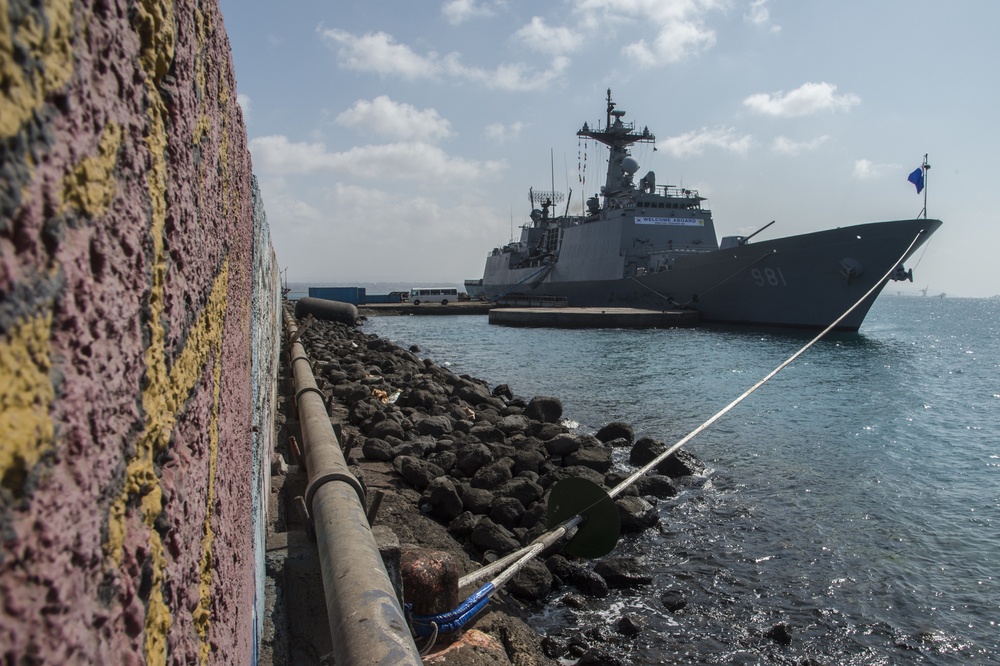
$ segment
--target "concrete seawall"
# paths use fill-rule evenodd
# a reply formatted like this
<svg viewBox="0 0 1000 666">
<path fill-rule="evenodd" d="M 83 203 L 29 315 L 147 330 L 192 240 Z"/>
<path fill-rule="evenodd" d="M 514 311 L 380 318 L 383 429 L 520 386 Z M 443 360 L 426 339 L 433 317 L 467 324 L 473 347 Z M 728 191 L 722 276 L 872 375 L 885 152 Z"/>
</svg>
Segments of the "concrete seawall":
<svg viewBox="0 0 1000 666">
<path fill-rule="evenodd" d="M 254 663 L 263 616 L 264 548 L 279 321 L 279 278 L 265 218 L 252 174 L 227 37 L 217 2 L 96 0 L 0 0 L 0 350 L 0 655 L 10 663 Z"/>
</svg>

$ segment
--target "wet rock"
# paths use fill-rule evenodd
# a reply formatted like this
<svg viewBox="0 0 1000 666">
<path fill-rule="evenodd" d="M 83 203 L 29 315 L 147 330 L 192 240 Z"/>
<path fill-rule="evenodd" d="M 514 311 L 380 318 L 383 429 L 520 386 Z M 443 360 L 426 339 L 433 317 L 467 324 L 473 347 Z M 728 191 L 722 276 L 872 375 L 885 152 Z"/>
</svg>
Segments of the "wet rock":
<svg viewBox="0 0 1000 666">
<path fill-rule="evenodd" d="M 629 613 L 621 617 L 616 624 L 616 628 L 619 634 L 628 637 L 634 637 L 639 635 L 645 627 L 647 621 L 643 617 L 633 613 Z"/>
<path fill-rule="evenodd" d="M 592 647 L 583 654 L 576 663 L 576 666 L 626 666 L 627 662 L 616 654 L 611 648 L 601 646 L 599 647 Z"/>
<path fill-rule="evenodd" d="M 618 509 L 621 523 L 621 529 L 622 533 L 639 532 L 659 523 L 659 516 L 652 504 L 639 497 L 625 496 L 614 501 Z"/>
<path fill-rule="evenodd" d="M 660 601 L 667 610 L 672 613 L 676 613 L 686 607 L 687 601 L 684 594 L 679 590 L 666 590 L 660 597 Z"/>
<path fill-rule="evenodd" d="M 514 396 L 512 391 L 507 384 L 499 384 L 492 390 L 491 395 L 498 398 L 508 401 L 512 400 Z"/>
<path fill-rule="evenodd" d="M 680 449 L 670 456 L 657 467 L 658 471 L 672 478 L 677 478 L 705 473 L 705 466 L 695 455 L 685 449 Z"/>
<path fill-rule="evenodd" d="M 677 489 L 668 477 L 654 474 L 641 477 L 632 485 L 640 496 L 650 496 L 662 499 L 673 497 L 677 495 Z"/>
<path fill-rule="evenodd" d="M 421 497 L 421 504 L 427 503 L 432 507 L 431 514 L 442 519 L 449 521 L 457 517 L 462 513 L 464 505 L 453 483 L 445 477 L 432 479 Z"/>
<path fill-rule="evenodd" d="M 789 645 L 792 641 L 792 632 L 790 626 L 785 623 L 778 623 L 765 632 L 764 636 L 783 646 Z"/>
<path fill-rule="evenodd" d="M 656 466 L 658 472 L 672 478 L 704 473 L 705 467 L 694 455 L 687 451 L 680 449 Z M 638 467 L 644 466 L 667 450 L 666 444 L 649 437 L 643 437 L 635 443 L 631 451 L 629 463 Z"/>
<path fill-rule="evenodd" d="M 611 422 L 600 429 L 594 436 L 603 443 L 608 443 L 617 439 L 625 439 L 629 446 L 634 442 L 634 430 L 632 426 L 623 422 Z"/>
<path fill-rule="evenodd" d="M 567 654 L 568 645 L 566 640 L 561 637 L 553 635 L 548 635 L 542 639 L 541 646 L 544 654 L 551 659 L 558 659 Z"/>
<path fill-rule="evenodd" d="M 543 563 L 532 559 L 508 584 L 509 591 L 516 597 L 529 601 L 537 601 L 546 597 L 552 589 L 553 576 Z"/>
<path fill-rule="evenodd" d="M 594 571 L 580 564 L 568 560 L 560 555 L 553 555 L 546 560 L 546 565 L 552 573 L 567 584 L 571 585 L 585 595 L 595 597 L 606 597 L 609 593 L 609 587 L 604 578 Z"/>
<path fill-rule="evenodd" d="M 641 559 L 634 557 L 609 557 L 598 562 L 595 567 L 595 572 L 602 576 L 610 588 L 620 589 L 638 587 L 652 583 L 652 576 L 648 573 L 648 568 Z"/>
<path fill-rule="evenodd" d="M 444 474 L 443 470 L 438 466 L 423 460 L 410 456 L 400 456 L 395 459 L 393 464 L 396 470 L 405 481 L 419 490 L 425 490 L 430 484 L 432 480 Z"/>
<path fill-rule="evenodd" d="M 525 409 L 524 414 L 526 417 L 545 423 L 556 423 L 562 415 L 563 407 L 560 399 L 555 397 L 545 396 L 535 396 L 529 402 Z"/>
</svg>

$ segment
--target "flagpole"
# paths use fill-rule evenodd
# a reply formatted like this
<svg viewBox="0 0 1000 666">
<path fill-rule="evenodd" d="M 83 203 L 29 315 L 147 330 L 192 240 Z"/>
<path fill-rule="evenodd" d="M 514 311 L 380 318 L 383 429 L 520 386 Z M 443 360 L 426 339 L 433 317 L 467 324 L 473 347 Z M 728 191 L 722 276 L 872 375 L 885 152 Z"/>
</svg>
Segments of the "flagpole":
<svg viewBox="0 0 1000 666">
<path fill-rule="evenodd" d="M 927 202 L 928 180 L 928 172 L 930 167 L 927 160 L 928 156 L 925 152 L 922 166 L 924 178 L 924 206 L 923 211 L 924 215 L 924 219 L 927 219 Z"/>
</svg>

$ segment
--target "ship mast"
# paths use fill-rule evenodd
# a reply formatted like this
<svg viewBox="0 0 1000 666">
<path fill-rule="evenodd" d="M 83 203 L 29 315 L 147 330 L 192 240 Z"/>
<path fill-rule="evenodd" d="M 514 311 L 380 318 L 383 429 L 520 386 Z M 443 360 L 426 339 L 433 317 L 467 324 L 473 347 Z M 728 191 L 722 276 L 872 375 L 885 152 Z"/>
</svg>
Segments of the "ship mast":
<svg viewBox="0 0 1000 666">
<path fill-rule="evenodd" d="M 590 128 L 586 122 L 576 135 L 596 140 L 608 146 L 610 150 L 606 183 L 601 193 L 607 198 L 631 188 L 631 173 L 627 173 L 623 167 L 623 162 L 629 154 L 627 147 L 635 143 L 655 143 L 655 137 L 646 127 L 640 132 L 636 131 L 633 123 L 625 123 L 622 119 L 626 112 L 621 110 L 616 110 L 616 105 L 612 100 L 610 87 L 607 92 L 606 126 L 604 130 Z"/>
</svg>

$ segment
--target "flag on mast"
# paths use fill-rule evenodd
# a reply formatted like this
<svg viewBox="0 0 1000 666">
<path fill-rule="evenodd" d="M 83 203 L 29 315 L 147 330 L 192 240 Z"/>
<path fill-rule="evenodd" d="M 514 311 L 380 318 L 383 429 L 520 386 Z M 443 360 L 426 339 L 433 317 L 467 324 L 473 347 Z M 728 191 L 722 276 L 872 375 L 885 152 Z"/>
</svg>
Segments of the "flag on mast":
<svg viewBox="0 0 1000 666">
<path fill-rule="evenodd" d="M 917 193 L 921 193 L 924 187 L 924 166 L 922 165 L 909 174 L 907 180 L 915 185 Z"/>
</svg>

